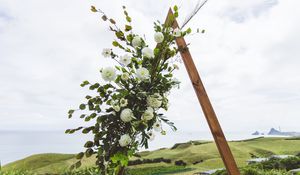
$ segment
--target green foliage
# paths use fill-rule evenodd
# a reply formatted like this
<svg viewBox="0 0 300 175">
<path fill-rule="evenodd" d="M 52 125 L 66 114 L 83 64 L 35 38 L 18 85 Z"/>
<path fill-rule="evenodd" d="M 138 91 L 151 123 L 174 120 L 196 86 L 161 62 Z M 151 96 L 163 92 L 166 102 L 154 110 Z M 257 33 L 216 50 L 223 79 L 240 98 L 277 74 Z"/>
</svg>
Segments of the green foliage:
<svg viewBox="0 0 300 175">
<path fill-rule="evenodd" d="M 270 170 L 275 169 L 280 170 L 286 170 L 288 171 L 292 169 L 300 168 L 300 158 L 298 157 L 291 157 L 283 159 L 276 158 L 272 158 L 267 161 L 262 162 L 257 164 L 254 164 L 253 167 L 254 167 L 265 170 Z"/>
<path fill-rule="evenodd" d="M 72 118 L 75 112 L 79 112 L 79 118 L 90 124 L 87 126 L 83 126 L 73 129 L 67 129 L 64 133 L 71 134 L 80 131 L 84 134 L 93 134 L 93 140 L 89 141 L 84 144 L 85 151 L 80 153 L 75 157 L 79 160 L 70 168 L 77 168 L 81 166 L 81 159 L 87 157 L 96 156 L 96 164 L 98 168 L 103 170 L 102 174 L 108 173 L 110 174 L 120 170 L 127 165 L 130 157 L 141 147 L 148 148 L 148 142 L 153 136 L 152 132 L 157 131 L 164 135 L 167 134 L 162 126 L 162 123 L 170 126 L 173 130 L 177 130 L 174 124 L 162 113 L 158 113 L 159 109 L 168 110 L 168 99 L 167 94 L 174 88 L 179 86 L 179 81 L 173 78 L 173 71 L 179 68 L 171 63 L 171 59 L 180 51 L 176 48 L 175 41 L 176 37 L 184 36 L 192 33 L 190 27 L 185 31 L 176 30 L 177 33 L 171 29 L 170 23 L 162 24 L 158 21 L 154 23 L 154 30 L 156 35 L 154 39 L 157 43 L 156 47 L 152 50 L 145 40 L 137 34 L 133 32 L 132 20 L 124 5 L 123 10 L 126 22 L 124 28 L 120 28 L 115 20 L 109 17 L 102 11 L 91 5 L 91 11 L 100 13 L 102 20 L 108 24 L 110 31 L 114 33 L 115 38 L 112 42 L 113 49 L 119 49 L 125 55 L 118 55 L 112 48 L 104 49 L 102 53 L 104 57 L 109 57 L 118 64 L 117 66 L 104 68 L 100 70 L 101 75 L 106 84 L 101 82 L 91 83 L 86 80 L 79 85 L 82 87 L 87 87 L 92 93 L 85 96 L 85 102 L 81 103 L 78 108 L 69 110 L 68 117 Z M 178 17 L 178 7 L 174 6 L 174 15 L 170 19 L 171 22 Z"/>
<path fill-rule="evenodd" d="M 2 172 L 0 170 L 0 175 L 35 175 L 35 174 L 29 171 L 19 170 L 14 170 L 10 171 Z"/>
<path fill-rule="evenodd" d="M 152 167 L 169 166 L 173 166 L 176 160 L 182 160 L 187 163 L 187 168 L 191 167 L 197 169 L 192 171 L 195 172 L 199 172 L 204 170 L 215 169 L 223 167 L 223 164 L 217 149 L 215 143 L 206 141 L 189 141 L 191 142 L 176 144 L 173 149 L 169 148 L 163 148 L 153 151 L 145 151 L 134 154 L 134 157 L 129 160 L 129 169 L 137 172 L 146 168 L 151 169 Z M 286 138 L 257 138 L 255 139 L 229 142 L 231 148 L 236 158 L 237 163 L 239 167 L 244 167 L 251 168 L 264 173 L 272 172 L 273 173 L 286 173 L 286 170 L 282 169 L 278 170 L 264 170 L 254 165 L 246 166 L 246 160 L 250 159 L 250 153 L 258 156 L 257 150 L 266 149 L 276 154 L 291 154 L 295 155 L 299 152 L 300 144 L 300 140 L 286 140 Z M 77 162 L 76 155 L 47 154 L 37 155 L 31 156 L 25 159 L 8 164 L 2 167 L 2 171 L 25 170 L 23 171 L 30 170 L 34 173 L 43 174 L 51 173 L 56 174 L 61 174 L 66 171 L 71 164 Z M 82 161 L 82 167 L 78 170 L 74 170 L 73 172 L 83 171 L 87 167 L 95 167 L 95 155 L 88 158 L 83 157 Z M 192 172 L 181 173 L 184 174 L 192 174 Z M 193 164 L 197 161 L 201 163 Z M 132 165 L 134 160 L 141 160 L 134 162 Z M 167 163 L 170 159 L 171 163 Z"/>
<path fill-rule="evenodd" d="M 160 175 L 172 173 L 182 173 L 193 170 L 191 169 L 193 168 L 188 168 L 180 166 L 154 166 L 156 167 L 144 168 L 137 168 L 131 169 L 131 168 L 127 170 L 125 174 L 128 175 Z"/>
<path fill-rule="evenodd" d="M 121 166 L 127 166 L 128 164 L 129 159 L 128 156 L 123 154 L 124 153 L 118 152 L 112 157 L 111 156 L 111 161 L 114 163 L 120 163 Z"/>
</svg>

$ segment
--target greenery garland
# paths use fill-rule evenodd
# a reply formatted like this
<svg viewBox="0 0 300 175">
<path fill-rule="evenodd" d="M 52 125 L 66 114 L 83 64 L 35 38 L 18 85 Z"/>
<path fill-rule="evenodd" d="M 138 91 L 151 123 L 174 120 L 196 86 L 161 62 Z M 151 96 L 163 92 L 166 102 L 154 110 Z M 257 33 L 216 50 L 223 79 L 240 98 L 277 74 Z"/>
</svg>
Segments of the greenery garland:
<svg viewBox="0 0 300 175">
<path fill-rule="evenodd" d="M 95 154 L 97 159 L 96 164 L 102 174 L 124 174 L 124 169 L 128 164 L 129 158 L 137 152 L 139 147 L 148 148 L 148 141 L 154 140 L 155 131 L 165 135 L 166 133 L 161 124 L 166 122 L 173 130 L 177 130 L 173 122 L 169 121 L 163 113 L 161 109 L 168 110 L 168 95 L 171 89 L 175 87 L 179 87 L 179 81 L 173 77 L 173 71 L 179 68 L 169 60 L 179 52 L 175 44 L 176 37 L 182 37 L 192 32 L 189 27 L 185 32 L 178 29 L 174 29 L 159 22 L 154 22 L 154 28 L 155 32 L 154 39 L 157 44 L 153 51 L 143 37 L 133 33 L 131 23 L 131 18 L 123 5 L 123 11 L 127 22 L 123 30 L 118 27 L 114 19 L 108 18 L 106 14 L 99 9 L 92 6 L 90 11 L 102 14 L 102 20 L 108 22 L 110 31 L 114 32 L 116 39 L 111 43 L 115 48 L 123 51 L 125 55 L 118 55 L 110 48 L 103 49 L 102 56 L 113 59 L 118 64 L 114 67 L 107 67 L 100 70 L 102 79 L 108 83 L 104 84 L 96 83 L 92 84 L 88 81 L 84 81 L 81 86 L 89 86 L 89 89 L 96 92 L 95 96 L 86 95 L 86 103 L 80 104 L 77 110 L 71 109 L 68 113 L 70 119 L 75 111 L 80 111 L 80 118 L 87 122 L 93 122 L 93 125 L 86 127 L 81 126 L 75 129 L 67 129 L 66 133 L 71 134 L 77 131 L 80 131 L 85 134 L 92 133 L 94 140 L 85 142 L 84 147 L 87 149 L 76 156 L 79 161 L 74 164 L 71 168 L 77 168 L 81 166 L 81 160 L 84 156 L 89 157 Z M 173 20 L 178 17 L 178 7 L 174 6 L 174 14 L 169 20 Z"/>
</svg>

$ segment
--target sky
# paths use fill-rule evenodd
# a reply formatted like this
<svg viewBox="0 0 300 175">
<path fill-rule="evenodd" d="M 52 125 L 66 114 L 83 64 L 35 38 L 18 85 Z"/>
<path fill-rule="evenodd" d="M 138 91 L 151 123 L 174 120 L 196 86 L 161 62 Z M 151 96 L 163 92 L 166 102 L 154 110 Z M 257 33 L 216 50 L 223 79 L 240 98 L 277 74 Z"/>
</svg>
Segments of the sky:
<svg viewBox="0 0 300 175">
<path fill-rule="evenodd" d="M 151 47 L 155 46 L 153 35 L 153 21 L 159 20 L 164 21 L 168 8 L 176 3 L 179 7 L 179 25 L 183 22 L 196 5 L 197 1 L 168 0 L 134 1 L 112 0 L 108 1 L 56 0 L 0 0 L 0 130 L 62 130 L 79 126 L 82 122 L 78 119 L 67 120 L 67 111 L 71 108 L 75 108 L 84 101 L 84 97 L 89 91 L 79 86 L 84 79 L 93 82 L 102 81 L 99 71 L 102 67 L 115 64 L 110 60 L 101 56 L 102 48 L 111 47 L 111 42 L 114 38 L 113 34 L 109 32 L 107 25 L 101 21 L 99 14 L 92 13 L 89 9 L 92 4 L 103 10 L 120 24 L 124 23 L 122 5 L 127 6 L 129 14 L 133 19 L 133 31 L 140 35 L 145 35 Z M 206 4 L 187 26 L 193 29 L 205 29 L 205 33 L 186 37 L 193 58 L 220 122 L 225 132 L 241 132 L 268 131 L 271 127 L 280 128 L 285 131 L 300 131 L 300 58 L 300 13 L 299 9 L 300 1 L 294 0 L 209 0 Z M 181 82 L 181 89 L 174 89 L 170 95 L 170 107 L 166 114 L 181 131 L 209 131 L 206 121 L 196 97 L 183 63 L 178 62 L 180 69 L 175 75 Z"/>
</svg>

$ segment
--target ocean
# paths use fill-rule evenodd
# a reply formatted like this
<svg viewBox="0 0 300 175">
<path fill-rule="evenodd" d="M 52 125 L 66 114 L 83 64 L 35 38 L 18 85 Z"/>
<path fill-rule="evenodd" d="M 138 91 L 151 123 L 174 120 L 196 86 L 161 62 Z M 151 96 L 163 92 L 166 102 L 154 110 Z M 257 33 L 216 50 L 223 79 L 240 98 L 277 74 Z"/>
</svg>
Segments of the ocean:
<svg viewBox="0 0 300 175">
<path fill-rule="evenodd" d="M 90 135 L 78 134 L 71 134 L 73 135 L 66 134 L 62 131 L 0 131 L 0 160 L 2 165 L 21 159 L 34 154 L 45 153 L 77 153 L 83 150 L 83 146 L 86 141 L 92 138 Z M 170 131 L 164 136 L 157 133 L 156 137 L 153 141 L 149 143 L 149 150 L 153 150 L 158 149 L 164 147 L 170 147 L 177 143 L 186 142 L 192 140 L 214 140 L 210 132 L 198 131 L 188 132 L 178 131 L 174 132 Z M 254 136 L 248 133 L 234 132 L 230 133 L 225 133 L 227 140 L 240 140 L 258 137 L 259 136 Z"/>
</svg>

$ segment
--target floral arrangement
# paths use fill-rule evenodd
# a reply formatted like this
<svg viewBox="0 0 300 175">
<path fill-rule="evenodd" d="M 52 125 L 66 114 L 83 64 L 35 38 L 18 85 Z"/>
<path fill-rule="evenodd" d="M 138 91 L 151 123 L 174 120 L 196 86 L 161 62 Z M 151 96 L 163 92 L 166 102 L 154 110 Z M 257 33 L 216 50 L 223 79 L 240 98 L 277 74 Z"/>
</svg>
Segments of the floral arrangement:
<svg viewBox="0 0 300 175">
<path fill-rule="evenodd" d="M 126 10 L 125 5 L 123 7 L 126 23 L 123 30 L 117 25 L 114 19 L 108 18 L 106 14 L 92 5 L 91 11 L 96 12 L 101 14 L 103 21 L 108 22 L 110 31 L 114 32 L 116 38 L 112 43 L 113 48 L 104 48 L 102 54 L 107 59 L 111 59 L 116 62 L 116 66 L 102 68 L 100 71 L 102 78 L 107 84 L 91 83 L 85 80 L 80 86 L 89 86 L 89 89 L 96 92 L 94 96 L 86 95 L 86 103 L 80 104 L 78 110 L 68 110 L 69 117 L 70 119 L 75 111 L 81 111 L 80 118 L 89 123 L 93 122 L 92 126 L 84 127 L 82 126 L 75 129 L 67 129 L 65 132 L 71 134 L 80 130 L 83 134 L 92 133 L 94 139 L 85 143 L 86 152 L 81 152 L 76 156 L 79 160 L 70 168 L 78 168 L 81 164 L 81 160 L 84 156 L 89 157 L 95 154 L 97 159 L 96 164 L 102 174 L 123 174 L 130 157 L 134 155 L 140 147 L 148 148 L 148 142 L 154 139 L 156 133 L 166 134 L 162 123 L 169 125 L 173 130 L 177 130 L 174 124 L 163 114 L 163 110 L 168 110 L 168 95 L 171 89 L 179 86 L 180 82 L 173 77 L 173 72 L 179 67 L 170 61 L 179 51 L 175 44 L 176 37 L 182 37 L 192 32 L 190 28 L 182 32 L 179 28 L 174 29 L 170 26 L 163 24 L 158 21 L 154 23 L 154 27 L 155 33 L 153 38 L 157 44 L 156 47 L 150 46 L 146 43 L 146 39 L 134 33 L 131 24 L 132 19 Z M 174 14 L 169 20 L 173 20 L 178 17 L 178 7 L 174 6 Z M 120 49 L 125 54 L 117 55 L 113 49 Z"/>
</svg>

